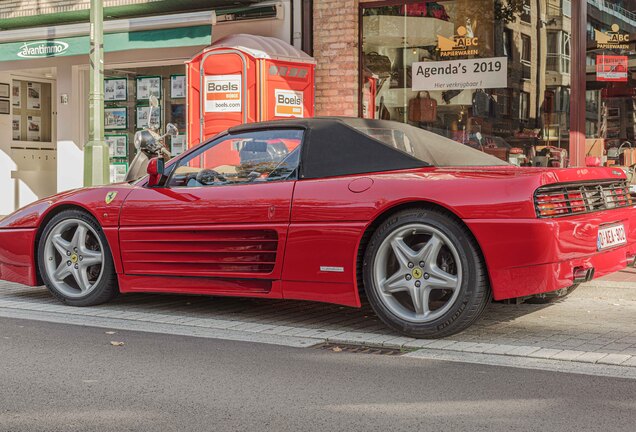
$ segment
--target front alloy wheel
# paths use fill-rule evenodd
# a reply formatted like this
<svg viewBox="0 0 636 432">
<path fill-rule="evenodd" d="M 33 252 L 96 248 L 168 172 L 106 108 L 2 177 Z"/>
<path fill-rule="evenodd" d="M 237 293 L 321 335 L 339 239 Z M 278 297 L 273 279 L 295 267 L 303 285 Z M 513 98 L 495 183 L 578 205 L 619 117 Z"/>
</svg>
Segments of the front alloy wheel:
<svg viewBox="0 0 636 432">
<path fill-rule="evenodd" d="M 88 215 L 81 211 L 69 210 L 56 215 L 47 225 L 40 239 L 38 250 L 39 266 L 43 280 L 51 292 L 62 301 L 70 305 L 83 306 L 98 304 L 106 301 L 113 297 L 117 291 L 115 274 L 112 260 L 106 239 L 99 225 Z"/>
<path fill-rule="evenodd" d="M 490 298 L 490 292 L 485 274 L 485 267 L 477 246 L 470 232 L 455 219 L 443 213 L 431 210 L 414 208 L 394 214 L 376 230 L 366 251 L 363 266 L 364 286 L 371 305 L 380 318 L 393 329 L 412 337 L 444 337 L 458 332 L 466 328 L 478 318 Z"/>
</svg>

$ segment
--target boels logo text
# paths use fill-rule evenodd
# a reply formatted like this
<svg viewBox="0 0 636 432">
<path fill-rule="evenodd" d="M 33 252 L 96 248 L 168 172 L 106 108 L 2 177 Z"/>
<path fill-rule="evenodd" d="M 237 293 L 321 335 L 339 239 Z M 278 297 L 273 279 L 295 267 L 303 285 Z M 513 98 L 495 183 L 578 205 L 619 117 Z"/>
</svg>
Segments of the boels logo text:
<svg viewBox="0 0 636 432">
<path fill-rule="evenodd" d="M 474 29 L 476 28 L 476 24 L 474 25 L 461 26 L 457 28 L 457 34 L 452 39 L 439 35 L 438 36 L 438 48 L 441 57 L 471 56 L 479 54 L 479 38 L 474 36 Z"/>
<path fill-rule="evenodd" d="M 618 24 L 613 24 L 610 31 L 604 32 L 598 30 L 594 30 L 595 34 L 595 40 L 597 44 L 597 49 L 616 49 L 627 50 L 630 48 L 629 45 L 630 39 L 629 34 L 620 34 L 620 28 Z"/>
<path fill-rule="evenodd" d="M 234 92 L 232 93 L 238 92 L 240 87 L 237 83 L 227 82 L 229 83 L 221 83 L 209 82 L 208 85 L 207 90 L 209 93 Z"/>
<path fill-rule="evenodd" d="M 58 56 L 67 51 L 69 46 L 68 43 L 59 41 L 45 41 L 43 42 L 32 42 L 23 44 L 17 55 L 22 58 L 37 58 Z"/>
<path fill-rule="evenodd" d="M 242 112 L 241 92 L 242 80 L 242 75 L 213 75 L 205 77 L 205 112 Z"/>
<path fill-rule="evenodd" d="M 296 92 L 292 90 L 275 89 L 275 116 L 280 117 L 297 117 L 302 118 L 304 115 L 303 92 Z"/>
</svg>

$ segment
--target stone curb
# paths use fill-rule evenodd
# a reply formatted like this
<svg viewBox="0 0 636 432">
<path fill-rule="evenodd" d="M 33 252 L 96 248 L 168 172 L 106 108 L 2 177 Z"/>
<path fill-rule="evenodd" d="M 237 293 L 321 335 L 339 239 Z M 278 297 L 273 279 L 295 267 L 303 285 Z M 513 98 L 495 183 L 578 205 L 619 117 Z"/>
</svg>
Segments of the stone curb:
<svg viewBox="0 0 636 432">
<path fill-rule="evenodd" d="M 307 347 L 326 342 L 337 344 L 380 347 L 411 351 L 422 349 L 448 352 L 493 355 L 621 366 L 636 367 L 636 355 L 554 349 L 536 346 L 524 346 L 456 341 L 451 339 L 415 339 L 388 334 L 384 335 L 372 333 L 315 329 L 275 325 L 257 325 L 246 321 L 180 317 L 172 315 L 142 312 L 126 312 L 101 308 L 70 308 L 63 305 L 4 300 L 0 300 L 0 316 L 100 327 L 114 327 L 131 330 L 178 334 L 202 337 L 259 342 L 300 347 Z"/>
<path fill-rule="evenodd" d="M 518 346 L 497 344 L 462 342 L 445 339 L 435 340 L 413 339 L 405 343 L 393 343 L 389 341 L 382 343 L 373 340 L 365 341 L 363 337 L 357 334 L 353 337 L 349 334 L 344 334 L 337 337 L 327 338 L 327 342 L 355 345 L 373 346 L 414 351 L 425 348 L 427 350 L 446 351 L 498 355 L 517 357 L 532 358 L 599 364 L 616 365 L 632 367 L 636 367 L 636 356 L 621 354 L 552 349 L 533 346 Z"/>
<path fill-rule="evenodd" d="M 163 322 L 155 322 L 117 318 L 93 317 L 88 321 L 85 316 L 74 315 L 66 316 L 58 313 L 42 311 L 32 311 L 27 317 L 20 309 L 0 308 L 0 317 L 38 321 L 42 322 L 100 328 L 115 330 L 154 333 L 170 335 L 258 343 L 285 346 L 297 348 L 307 348 L 325 343 L 323 339 L 303 337 L 282 336 L 274 334 L 258 333 L 189 325 Z"/>
<path fill-rule="evenodd" d="M 424 348 L 407 354 L 403 357 L 414 359 L 450 362 L 469 363 L 488 366 L 510 367 L 531 370 L 541 370 L 547 372 L 578 374 L 636 380 L 636 368 L 596 363 L 589 363 L 548 359 L 533 357 L 525 357 L 485 354 L 429 349 Z"/>
</svg>

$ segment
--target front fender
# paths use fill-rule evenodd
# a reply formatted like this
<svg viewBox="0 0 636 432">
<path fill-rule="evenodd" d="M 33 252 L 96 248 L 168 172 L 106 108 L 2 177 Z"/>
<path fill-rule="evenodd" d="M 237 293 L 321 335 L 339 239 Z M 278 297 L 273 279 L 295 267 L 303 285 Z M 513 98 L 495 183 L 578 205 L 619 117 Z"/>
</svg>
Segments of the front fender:
<svg viewBox="0 0 636 432">
<path fill-rule="evenodd" d="M 90 214 L 98 221 L 108 241 L 114 262 L 116 272 L 121 274 L 122 268 L 119 247 L 118 233 L 119 217 L 122 205 L 129 194 L 136 187 L 125 183 L 119 184 L 80 189 L 69 191 L 37 201 L 18 210 L 0 221 L 0 279 L 34 286 L 39 284 L 36 256 L 38 237 L 47 222 L 58 212 L 68 209 L 82 209 Z"/>
<path fill-rule="evenodd" d="M 0 221 L 0 229 L 16 229 L 39 228 L 55 213 L 64 209 L 73 207 L 83 209 L 92 215 L 102 227 L 117 227 L 119 223 L 119 215 L 123 204 L 127 196 L 136 187 L 125 183 L 120 184 L 78 189 L 64 192 L 32 203 L 16 211 Z"/>
</svg>

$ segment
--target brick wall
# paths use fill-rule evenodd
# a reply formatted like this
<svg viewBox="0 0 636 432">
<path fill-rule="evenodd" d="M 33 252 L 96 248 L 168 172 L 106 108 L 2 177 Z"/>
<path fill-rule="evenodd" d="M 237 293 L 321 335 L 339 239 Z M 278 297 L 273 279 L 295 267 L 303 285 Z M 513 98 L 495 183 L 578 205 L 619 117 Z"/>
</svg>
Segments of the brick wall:
<svg viewBox="0 0 636 432">
<path fill-rule="evenodd" d="M 31 16 L 45 14 L 50 14 L 84 10 L 90 9 L 90 0 L 0 0 L 0 19 L 6 19 Z M 161 0 L 104 0 L 104 7 L 114 7 L 155 2 Z"/>
<path fill-rule="evenodd" d="M 358 116 L 358 0 L 314 0 L 314 56 L 317 60 L 316 79 L 316 115 L 333 115 Z"/>
</svg>

